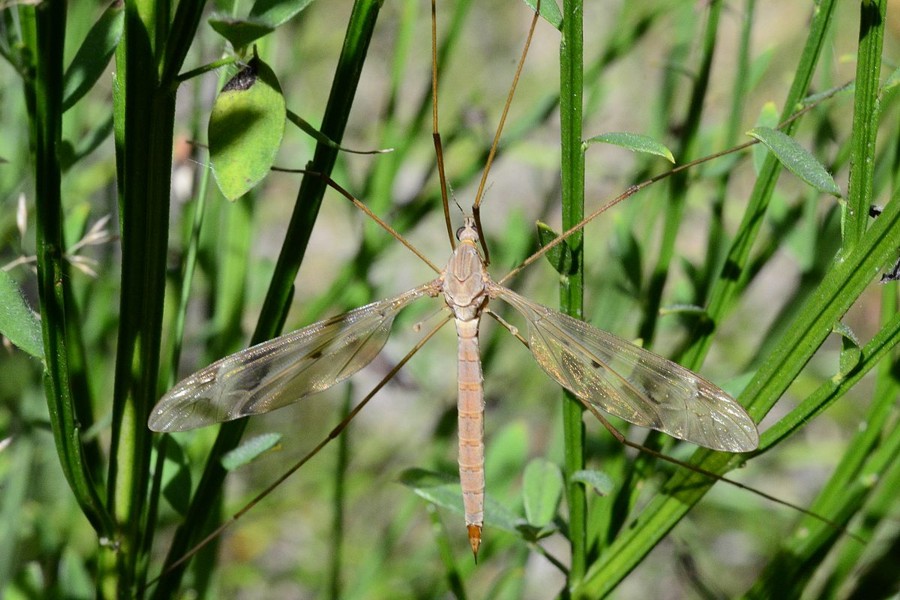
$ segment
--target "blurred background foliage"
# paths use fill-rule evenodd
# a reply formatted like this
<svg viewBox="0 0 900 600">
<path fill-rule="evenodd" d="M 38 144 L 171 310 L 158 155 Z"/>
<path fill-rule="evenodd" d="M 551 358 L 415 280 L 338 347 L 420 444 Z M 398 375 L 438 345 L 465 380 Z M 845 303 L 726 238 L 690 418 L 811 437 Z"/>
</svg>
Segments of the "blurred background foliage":
<svg viewBox="0 0 900 600">
<path fill-rule="evenodd" d="M 49 246 L 40 233 L 48 180 L 39 145 L 43 122 L 62 124 L 56 152 L 65 302 L 69 383 L 77 417 L 57 428 L 51 412 L 57 371 L 8 343 L 0 360 L 0 583 L 5 598 L 140 596 L 227 597 L 439 597 L 546 598 L 578 585 L 547 556 L 568 564 L 566 508 L 560 508 L 542 551 L 488 519 L 480 562 L 472 564 L 460 514 L 428 503 L 402 482 L 417 468 L 455 476 L 455 339 L 449 327 L 426 346 L 341 437 L 195 558 L 183 578 L 151 586 L 192 498 L 203 517 L 188 539 L 235 511 L 316 443 L 418 339 L 417 323 L 431 324 L 438 305 L 421 302 L 403 313 L 383 354 L 351 381 L 287 409 L 252 419 L 243 437 L 274 432 L 283 435 L 278 447 L 227 476 L 224 497 L 196 492 L 217 428 L 170 436 L 165 442 L 165 474 L 156 461 L 160 436 L 128 435 L 131 405 L 137 433 L 151 403 L 175 380 L 248 343 L 261 314 L 286 331 L 412 287 L 432 277 L 431 271 L 333 190 L 326 191 L 305 256 L 288 231 L 288 216 L 297 210 L 300 175 L 275 172 L 237 202 L 225 202 L 210 179 L 205 131 L 216 92 L 240 67 L 235 51 L 208 21 L 249 12 L 224 0 L 203 8 L 138 1 L 126 8 L 97 2 L 3 5 L 0 74 L 0 265 L 36 311 L 43 283 L 34 266 Z M 883 455 L 897 442 L 896 286 L 871 271 L 864 293 L 847 296 L 846 330 L 818 347 L 759 428 L 764 432 L 828 384 L 848 381 L 861 364 L 876 368 L 788 432 L 772 451 L 753 458 L 730 476 L 785 501 L 807 507 L 837 474 L 877 407 L 887 407 L 851 478 L 858 485 L 828 516 L 864 537 L 864 544 L 829 526 L 821 546 L 790 546 L 811 527 L 798 512 L 720 483 L 667 536 L 647 534 L 649 553 L 603 572 L 604 584 L 619 597 L 773 597 L 766 592 L 791 580 L 788 597 L 881 597 L 898 586 L 890 558 L 898 543 L 897 462 Z M 763 1 L 630 3 L 603 0 L 584 5 L 585 138 L 609 131 L 643 132 L 670 146 L 678 165 L 747 141 L 743 133 L 758 123 L 776 123 L 812 26 L 814 4 Z M 354 8 L 351 2 L 268 2 L 297 13 L 256 42 L 256 52 L 276 73 L 289 109 L 318 128 L 330 96 L 346 95 L 344 148 L 394 150 L 377 156 L 339 153 L 331 175 L 440 265 L 448 257 L 430 134 L 430 10 L 422 0 L 369 3 L 373 38 L 355 56 L 363 65 L 356 91 L 335 74 Z M 676 358 L 695 355 L 700 308 L 707 305 L 763 164 L 758 147 L 691 168 L 679 182 L 655 184 L 586 226 L 584 250 L 586 321 Z M 820 194 L 785 171 L 771 196 L 745 272 L 699 371 L 737 397 L 785 340 L 824 280 L 852 251 L 845 201 Z M 538 219 L 559 230 L 559 31 L 541 20 L 521 78 L 482 211 L 495 279 L 536 251 Z M 460 2 L 438 6 L 441 130 L 452 196 L 467 210 L 533 14 L 521 1 L 500 3 Z M 807 94 L 833 92 L 799 120 L 793 136 L 826 166 L 847 196 L 851 156 L 866 156 L 872 203 L 885 207 L 898 186 L 897 105 L 893 82 L 899 23 L 896 9 L 872 28 L 883 33 L 877 107 L 861 108 L 858 89 L 834 90 L 857 77 L 860 10 L 880 3 L 836 3 Z M 482 330 L 487 406 L 487 494 L 509 512 L 524 516 L 522 473 L 533 458 L 563 462 L 560 393 L 507 332 L 488 320 Z M 589 493 L 590 557 L 595 565 L 653 497 L 677 495 L 663 485 L 676 466 L 636 457 L 587 417 L 587 465 L 609 475 L 615 489 L 608 497 Z M 668 167 L 665 161 L 600 144 L 585 150 L 587 211 Z M 536 301 L 556 307 L 560 276 L 542 260 L 516 278 L 511 286 Z M 288 125 L 275 165 L 296 170 L 314 159 L 316 140 Z M 280 254 L 303 256 L 303 264 L 276 296 L 291 299 L 286 315 L 265 305 Z M 73 466 L 62 437 L 82 448 L 84 470 L 101 507 L 90 518 L 90 494 L 73 494 Z M 42 88 L 54 30 L 62 65 L 87 64 L 82 96 L 76 72 Z M 135 356 L 159 356 L 159 368 L 123 356 L 123 331 L 138 331 Z M 665 250 L 665 225 L 675 194 L 682 215 L 672 249 Z M 858 154 L 860 114 L 874 122 L 878 143 Z M 859 349 L 880 334 L 886 338 L 880 363 Z M 44 356 L 54 356 L 46 328 L 61 326 L 44 312 Z M 157 37 L 141 41 L 135 32 L 155 18 Z M 662 287 L 652 278 L 662 252 L 668 257 Z M 692 449 L 652 437 L 682 460 Z M 47 101 L 46 90 L 64 89 L 71 103 Z M 699 98 L 696 84 L 709 57 L 708 85 Z M 132 365 L 143 390 L 123 384 Z M 714 14 L 714 49 L 702 44 Z M 147 242 L 123 253 L 123 237 Z M 155 115 L 135 134 L 142 110 Z M 155 351 L 144 325 L 161 335 Z"/>
</svg>

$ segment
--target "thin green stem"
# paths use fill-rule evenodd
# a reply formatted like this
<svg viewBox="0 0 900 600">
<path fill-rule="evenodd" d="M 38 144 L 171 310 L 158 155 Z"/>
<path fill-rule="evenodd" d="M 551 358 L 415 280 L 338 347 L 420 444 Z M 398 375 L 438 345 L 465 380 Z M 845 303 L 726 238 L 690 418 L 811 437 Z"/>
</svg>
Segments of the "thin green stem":
<svg viewBox="0 0 900 600">
<path fill-rule="evenodd" d="M 579 0 L 566 0 L 563 4 L 563 25 L 560 46 L 561 181 L 562 193 L 562 227 L 567 229 L 581 221 L 584 214 L 584 156 L 582 148 L 583 134 L 583 3 Z M 568 581 L 569 590 L 574 589 L 580 582 L 587 566 L 587 539 L 586 535 L 587 509 L 584 487 L 571 479 L 575 472 L 584 468 L 584 442 L 583 405 L 569 391 L 564 392 L 563 419 L 565 446 L 565 470 L 569 519 L 569 539 L 573 558 Z M 583 234 L 579 231 L 567 239 L 572 252 L 575 269 L 560 285 L 560 304 L 562 312 L 577 318 L 583 318 Z"/>
</svg>

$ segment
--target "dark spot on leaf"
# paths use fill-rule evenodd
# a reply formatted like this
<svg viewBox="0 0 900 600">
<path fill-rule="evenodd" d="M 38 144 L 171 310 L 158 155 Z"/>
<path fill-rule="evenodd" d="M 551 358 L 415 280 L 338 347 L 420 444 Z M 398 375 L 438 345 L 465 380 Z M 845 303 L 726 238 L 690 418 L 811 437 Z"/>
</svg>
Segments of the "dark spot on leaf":
<svg viewBox="0 0 900 600">
<path fill-rule="evenodd" d="M 250 60 L 247 66 L 230 79 L 223 88 L 221 92 L 232 91 L 244 91 L 252 87 L 255 83 L 257 79 L 257 59 L 255 58 Z"/>
</svg>

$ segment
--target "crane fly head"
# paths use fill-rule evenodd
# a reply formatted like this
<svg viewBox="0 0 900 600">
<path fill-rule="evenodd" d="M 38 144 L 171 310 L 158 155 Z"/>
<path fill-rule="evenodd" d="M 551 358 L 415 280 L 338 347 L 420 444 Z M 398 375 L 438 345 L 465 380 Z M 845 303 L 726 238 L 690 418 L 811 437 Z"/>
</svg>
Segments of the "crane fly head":
<svg viewBox="0 0 900 600">
<path fill-rule="evenodd" d="M 478 244 L 480 237 L 476 226 L 474 217 L 467 214 L 464 218 L 464 225 L 457 230 L 456 235 L 457 240 L 461 243 L 469 243 L 475 246 Z"/>
</svg>

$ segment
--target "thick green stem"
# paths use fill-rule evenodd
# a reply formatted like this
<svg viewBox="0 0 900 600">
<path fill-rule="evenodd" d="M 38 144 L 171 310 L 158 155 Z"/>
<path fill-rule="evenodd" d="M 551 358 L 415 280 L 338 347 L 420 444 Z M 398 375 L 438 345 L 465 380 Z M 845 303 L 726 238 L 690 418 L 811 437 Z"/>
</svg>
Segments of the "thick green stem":
<svg viewBox="0 0 900 600">
<path fill-rule="evenodd" d="M 47 2 L 36 6 L 23 6 L 20 11 L 23 38 L 32 58 L 25 85 L 26 103 L 31 123 L 31 148 L 35 169 L 37 270 L 45 364 L 44 381 L 52 428 L 62 469 L 81 509 L 101 537 L 112 535 L 112 522 L 101 503 L 82 450 L 81 439 L 81 423 L 70 383 L 67 311 L 71 298 L 69 269 L 64 256 L 63 214 L 59 152 L 61 147 L 63 80 L 63 55 L 67 4 L 63 2 Z M 92 421 L 89 415 L 84 415 L 84 422 Z"/>
</svg>

